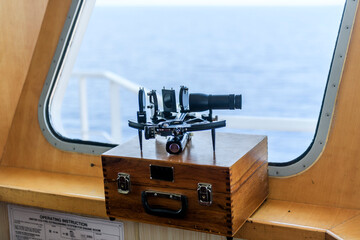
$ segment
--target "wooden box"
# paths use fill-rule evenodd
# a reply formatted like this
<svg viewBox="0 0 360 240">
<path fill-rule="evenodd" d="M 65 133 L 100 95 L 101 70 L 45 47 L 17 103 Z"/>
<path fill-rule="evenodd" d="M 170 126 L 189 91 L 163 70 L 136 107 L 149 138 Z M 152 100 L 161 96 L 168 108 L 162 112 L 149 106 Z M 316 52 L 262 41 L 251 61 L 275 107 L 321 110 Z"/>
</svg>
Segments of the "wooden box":
<svg viewBox="0 0 360 240">
<path fill-rule="evenodd" d="M 106 204 L 107 213 L 109 217 L 199 231 L 232 237 L 268 196 L 267 153 L 267 138 L 262 136 L 216 133 L 216 152 L 213 154 L 210 132 L 202 132 L 194 135 L 183 152 L 179 155 L 171 155 L 166 152 L 165 147 L 166 141 L 162 138 L 144 141 L 143 154 L 139 149 L 139 143 L 136 139 L 110 150 L 102 155 Z M 131 189 L 128 193 L 120 189 Z"/>
</svg>

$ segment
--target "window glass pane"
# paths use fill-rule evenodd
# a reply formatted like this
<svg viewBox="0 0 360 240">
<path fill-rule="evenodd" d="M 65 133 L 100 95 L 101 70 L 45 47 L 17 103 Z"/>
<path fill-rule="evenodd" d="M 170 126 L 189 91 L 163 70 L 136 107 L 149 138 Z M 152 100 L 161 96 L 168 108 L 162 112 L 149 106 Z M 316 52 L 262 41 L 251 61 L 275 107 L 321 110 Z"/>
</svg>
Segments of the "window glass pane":
<svg viewBox="0 0 360 240">
<path fill-rule="evenodd" d="M 313 139 L 343 9 L 343 2 L 330 1 L 331 5 L 318 1 L 312 1 L 307 4 L 283 5 L 276 1 L 274 6 L 267 0 L 265 6 L 258 2 L 256 6 L 250 6 L 246 1 L 240 2 L 246 5 L 230 3 L 226 6 L 222 6 L 220 1 L 215 1 L 215 6 L 207 6 L 199 2 L 197 6 L 190 5 L 185 1 L 182 6 L 172 6 L 162 5 L 158 2 L 146 1 L 146 5 L 128 6 L 116 1 L 112 5 L 99 1 L 94 10 L 81 46 L 71 78 L 57 88 L 52 102 L 61 107 L 50 107 L 51 120 L 59 134 L 68 138 L 114 143 L 120 143 L 136 135 L 137 131 L 128 127 L 127 120 L 136 119 L 137 103 L 137 85 L 156 90 L 160 93 L 163 86 L 178 90 L 181 84 L 189 87 L 190 93 L 199 92 L 210 94 L 227 94 L 234 93 L 243 95 L 243 109 L 234 111 L 214 111 L 221 118 L 228 119 L 228 126 L 220 131 L 243 133 L 266 134 L 269 138 L 269 162 L 284 162 L 292 160 L 304 152 Z"/>
</svg>

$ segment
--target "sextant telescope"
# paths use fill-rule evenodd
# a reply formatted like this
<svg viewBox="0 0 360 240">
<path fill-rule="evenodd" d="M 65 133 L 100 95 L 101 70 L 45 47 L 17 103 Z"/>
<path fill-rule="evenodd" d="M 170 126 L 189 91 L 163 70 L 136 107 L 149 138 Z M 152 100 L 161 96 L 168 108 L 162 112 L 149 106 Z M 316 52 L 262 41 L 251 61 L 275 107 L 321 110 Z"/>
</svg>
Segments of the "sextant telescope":
<svg viewBox="0 0 360 240">
<path fill-rule="evenodd" d="M 167 137 L 166 151 L 171 154 L 179 154 L 184 150 L 190 138 L 190 132 L 207 130 L 211 130 L 213 151 L 215 151 L 215 129 L 227 126 L 225 120 L 217 120 L 217 116 L 213 117 L 213 110 L 228 109 L 232 110 L 237 109 L 241 109 L 242 105 L 242 96 L 233 94 L 225 95 L 215 95 L 199 93 L 193 93 L 189 94 L 188 88 L 181 85 L 179 95 L 179 112 L 177 109 L 175 89 L 162 89 L 163 112 L 159 110 L 159 103 L 155 89 L 147 93 L 149 101 L 149 105 L 146 104 L 146 96 L 144 88 L 140 88 L 138 93 L 139 109 L 137 113 L 137 122 L 129 120 L 129 126 L 138 130 L 140 149 L 142 152 L 142 137 L 143 131 L 145 139 L 153 139 L 157 135 Z M 151 109 L 150 122 L 147 118 L 146 108 Z M 208 114 L 203 114 L 199 117 L 194 113 L 208 111 Z"/>
</svg>

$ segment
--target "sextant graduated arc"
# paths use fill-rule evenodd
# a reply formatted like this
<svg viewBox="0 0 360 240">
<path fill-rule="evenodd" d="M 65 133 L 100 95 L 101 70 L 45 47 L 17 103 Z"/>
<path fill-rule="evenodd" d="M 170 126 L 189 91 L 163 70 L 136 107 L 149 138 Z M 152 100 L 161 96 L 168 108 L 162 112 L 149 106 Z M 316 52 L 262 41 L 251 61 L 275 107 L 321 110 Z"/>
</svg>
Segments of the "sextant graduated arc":
<svg viewBox="0 0 360 240">
<path fill-rule="evenodd" d="M 214 129 L 224 127 L 226 126 L 226 122 L 225 120 L 210 122 L 202 123 L 188 124 L 170 125 L 166 127 L 160 127 L 156 124 L 148 123 L 139 123 L 129 120 L 129 127 L 131 127 L 140 130 L 144 130 L 146 126 L 151 126 L 164 129 L 173 129 L 180 128 L 187 131 L 187 132 L 194 131 L 198 131 Z"/>
</svg>

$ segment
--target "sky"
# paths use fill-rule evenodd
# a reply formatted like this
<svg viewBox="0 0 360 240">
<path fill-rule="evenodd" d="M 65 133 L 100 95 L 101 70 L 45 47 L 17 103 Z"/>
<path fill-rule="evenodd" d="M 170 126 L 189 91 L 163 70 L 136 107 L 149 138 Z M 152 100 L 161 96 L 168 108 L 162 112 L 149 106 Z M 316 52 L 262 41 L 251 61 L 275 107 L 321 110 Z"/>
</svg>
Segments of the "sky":
<svg viewBox="0 0 360 240">
<path fill-rule="evenodd" d="M 344 5 L 345 0 L 97 0 L 96 4 L 99 5 L 112 6 L 116 5 L 121 6 L 206 6 L 268 6 L 319 6 Z"/>
</svg>

